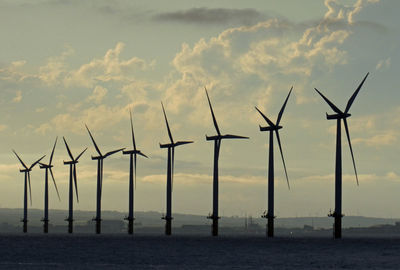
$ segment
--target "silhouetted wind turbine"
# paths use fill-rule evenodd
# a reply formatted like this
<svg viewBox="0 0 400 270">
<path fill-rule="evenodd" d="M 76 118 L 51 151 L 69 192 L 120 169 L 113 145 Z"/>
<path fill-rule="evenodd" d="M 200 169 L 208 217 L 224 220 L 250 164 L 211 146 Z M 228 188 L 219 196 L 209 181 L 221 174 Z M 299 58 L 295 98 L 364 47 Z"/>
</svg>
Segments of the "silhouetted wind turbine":
<svg viewBox="0 0 400 270">
<path fill-rule="evenodd" d="M 220 150 L 222 139 L 248 139 L 249 137 L 234 135 L 227 134 L 225 135 L 221 135 L 212 107 L 208 93 L 206 87 L 205 90 L 209 105 L 214 125 L 218 135 L 212 136 L 206 136 L 206 141 L 214 141 L 214 158 L 213 181 L 213 213 L 206 218 L 213 219 L 212 228 L 212 235 L 217 237 L 218 233 L 218 219 L 220 218 L 218 215 L 218 194 L 219 190 L 218 181 L 218 162 Z"/>
<path fill-rule="evenodd" d="M 50 172 L 57 194 L 59 200 L 61 199 L 60 198 L 58 190 L 53 173 L 52 168 L 53 167 L 52 162 L 53 157 L 55 149 L 57 142 L 57 138 L 56 138 L 51 154 L 50 159 L 48 164 L 42 163 L 39 162 L 40 166 L 41 169 L 45 169 L 45 182 L 44 203 L 44 217 L 42 220 L 44 223 L 44 233 L 48 233 L 48 225 L 49 221 L 48 212 L 48 200 L 49 202 L 48 195 L 48 174 L 50 170 Z"/>
<path fill-rule="evenodd" d="M 292 87 L 278 115 L 277 120 L 275 124 L 269 119 L 256 107 L 255 108 L 261 115 L 269 125 L 268 127 L 260 127 L 260 131 L 269 131 L 269 153 L 268 176 L 268 212 L 261 217 L 267 218 L 268 222 L 267 229 L 267 234 L 269 238 L 274 236 L 274 182 L 274 153 L 273 144 L 274 132 L 276 135 L 280 152 L 286 177 L 288 188 L 290 188 L 286 167 L 283 155 L 281 143 L 279 134 L 279 130 L 283 127 L 279 125 L 284 111 L 288 100 L 293 88 Z"/>
<path fill-rule="evenodd" d="M 27 167 L 20 157 L 18 155 L 14 150 L 12 150 L 24 168 L 25 169 L 20 169 L 20 172 L 23 172 L 25 176 L 24 181 L 24 216 L 21 222 L 23 222 L 23 232 L 26 233 L 27 231 L 27 221 L 28 223 L 27 214 L 28 207 L 27 198 L 27 185 L 29 185 L 30 204 L 32 205 L 31 183 L 30 178 L 30 172 L 36 164 L 38 164 L 45 156 L 45 155 L 36 161 L 29 167 Z"/>
<path fill-rule="evenodd" d="M 125 220 L 128 220 L 128 232 L 129 234 L 133 234 L 134 217 L 134 188 L 136 188 L 136 175 L 137 155 L 140 155 L 144 157 L 149 158 L 139 150 L 137 150 L 135 141 L 133 125 L 132 117 L 132 113 L 130 110 L 130 116 L 131 132 L 132 136 L 133 150 L 123 151 L 123 155 L 124 154 L 130 155 L 130 162 L 129 185 L 129 212 L 128 217 L 125 218 Z"/>
<path fill-rule="evenodd" d="M 351 154 L 354 169 L 357 183 L 358 186 L 358 177 L 353 153 L 347 121 L 347 118 L 352 115 L 348 113 L 357 95 L 369 74 L 368 72 L 363 80 L 350 98 L 348 102 L 344 112 L 339 109 L 318 90 L 315 87 L 315 89 L 332 109 L 336 113 L 332 115 L 326 114 L 328 120 L 337 120 L 336 148 L 335 176 L 335 210 L 333 214 L 328 215 L 334 217 L 335 222 L 334 227 L 334 238 L 341 238 L 341 226 L 343 214 L 342 213 L 342 160 L 341 137 L 341 120 L 343 119 L 346 134 Z"/>
<path fill-rule="evenodd" d="M 96 233 L 99 234 L 101 233 L 101 197 L 102 193 L 103 171 L 103 160 L 109 156 L 121 151 L 125 149 L 126 148 L 123 148 L 115 150 L 108 152 L 104 155 L 102 154 L 95 141 L 90 131 L 86 125 L 85 125 L 88 132 L 96 150 L 99 155 L 94 157 L 92 155 L 92 160 L 97 160 L 98 164 L 97 173 L 97 196 L 96 213 L 96 217 L 92 220 L 96 221 Z"/>
<path fill-rule="evenodd" d="M 71 160 L 69 161 L 63 161 L 64 165 L 69 165 L 69 213 L 67 218 L 66 221 L 68 221 L 68 233 L 72 233 L 73 231 L 73 188 L 75 185 L 75 191 L 78 204 L 79 202 L 77 182 L 76 164 L 77 164 L 79 159 L 84 153 L 87 149 L 86 147 L 76 158 L 74 158 L 65 138 L 63 137 L 64 142 L 69 156 Z"/>
<path fill-rule="evenodd" d="M 160 144 L 160 148 L 168 148 L 167 175 L 167 198 L 166 215 L 161 218 L 166 220 L 166 224 L 165 231 L 166 235 L 171 235 L 172 217 L 172 189 L 173 185 L 174 163 L 174 151 L 175 147 L 186 144 L 193 143 L 193 141 L 182 141 L 174 142 L 170 129 L 165 111 L 163 103 L 161 103 L 165 120 L 169 138 L 171 139 L 169 144 Z"/>
</svg>

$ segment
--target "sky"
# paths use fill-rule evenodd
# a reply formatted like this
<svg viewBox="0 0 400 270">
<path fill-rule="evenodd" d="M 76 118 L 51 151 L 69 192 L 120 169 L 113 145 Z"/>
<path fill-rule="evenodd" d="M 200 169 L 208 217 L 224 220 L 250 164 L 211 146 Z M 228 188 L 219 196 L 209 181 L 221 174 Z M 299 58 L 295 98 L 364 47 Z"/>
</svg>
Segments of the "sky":
<svg viewBox="0 0 400 270">
<path fill-rule="evenodd" d="M 0 5 L 0 138 L 0 207 L 19 208 L 23 207 L 23 175 L 18 171 L 21 167 L 11 150 L 15 149 L 26 163 L 31 163 L 44 154 L 47 163 L 55 137 L 59 138 L 54 157 L 54 173 L 62 201 L 57 198 L 54 187 L 50 186 L 50 209 L 68 209 L 68 167 L 62 164 L 69 157 L 61 139 L 64 135 L 75 155 L 89 147 L 77 166 L 80 201 L 74 208 L 80 210 L 95 210 L 96 194 L 96 162 L 89 157 L 96 154 L 85 127 L 86 123 L 103 152 L 123 147 L 132 148 L 128 110 L 132 108 L 137 147 L 150 158 L 138 159 L 135 210 L 165 212 L 167 150 L 159 148 L 159 143 L 168 143 L 168 137 L 160 102 L 164 103 L 174 139 L 196 141 L 176 149 L 173 197 L 173 212 L 208 215 L 212 208 L 213 143 L 205 141 L 205 135 L 216 135 L 203 87 L 208 89 L 221 132 L 249 136 L 249 140 L 222 141 L 220 157 L 220 214 L 226 216 L 261 215 L 267 207 L 267 188 L 268 134 L 260 131 L 258 125 L 266 124 L 253 107 L 257 106 L 274 121 L 292 85 L 293 91 L 282 119 L 280 133 L 291 189 L 287 187 L 281 159 L 275 144 L 275 214 L 279 217 L 310 216 L 326 216 L 334 206 L 335 121 L 327 121 L 325 114 L 331 110 L 315 91 L 315 86 L 342 110 L 365 75 L 370 74 L 350 110 L 349 127 L 360 182 L 357 186 L 348 145 L 343 136 L 343 214 L 400 218 L 400 174 L 398 166 L 400 123 L 397 116 L 400 112 L 398 84 L 400 35 L 397 12 L 400 8 L 400 2 L 379 0 L 231 1 L 172 1 L 74 0 L 11 1 L 1 0 Z M 107 210 L 127 211 L 129 157 L 117 153 L 104 161 L 102 208 Z M 36 166 L 32 172 L 33 208 L 43 209 L 44 172 Z"/>
</svg>

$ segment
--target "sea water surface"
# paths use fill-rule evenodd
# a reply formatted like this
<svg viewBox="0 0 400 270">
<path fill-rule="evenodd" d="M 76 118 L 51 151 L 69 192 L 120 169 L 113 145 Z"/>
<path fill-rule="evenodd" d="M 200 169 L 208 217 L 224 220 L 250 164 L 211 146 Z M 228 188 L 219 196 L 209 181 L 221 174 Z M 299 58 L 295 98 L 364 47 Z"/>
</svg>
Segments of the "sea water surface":
<svg viewBox="0 0 400 270">
<path fill-rule="evenodd" d="M 224 236 L 220 237 L 202 236 L 146 236 L 75 234 L 71 235 L 61 234 L 19 234 L 14 235 L 2 234 L 0 238 L 0 269 L 139 269 L 291 269 L 400 269 L 400 238 L 348 238 L 337 240 L 326 238 L 281 238 L 267 239 L 263 237 L 246 237 Z"/>
</svg>

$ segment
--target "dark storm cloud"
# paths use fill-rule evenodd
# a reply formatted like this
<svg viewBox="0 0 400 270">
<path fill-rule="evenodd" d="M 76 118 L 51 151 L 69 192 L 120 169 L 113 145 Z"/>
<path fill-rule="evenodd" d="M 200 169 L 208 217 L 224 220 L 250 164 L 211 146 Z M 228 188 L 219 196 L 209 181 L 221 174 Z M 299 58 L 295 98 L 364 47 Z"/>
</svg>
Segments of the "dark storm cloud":
<svg viewBox="0 0 400 270">
<path fill-rule="evenodd" d="M 154 16 L 153 19 L 157 21 L 162 21 L 183 23 L 202 24 L 219 24 L 238 23 L 246 25 L 250 25 L 258 22 L 267 18 L 267 16 L 261 13 L 254 9 L 243 9 L 207 8 L 194 8 L 186 10 L 180 11 L 161 13 Z"/>
</svg>

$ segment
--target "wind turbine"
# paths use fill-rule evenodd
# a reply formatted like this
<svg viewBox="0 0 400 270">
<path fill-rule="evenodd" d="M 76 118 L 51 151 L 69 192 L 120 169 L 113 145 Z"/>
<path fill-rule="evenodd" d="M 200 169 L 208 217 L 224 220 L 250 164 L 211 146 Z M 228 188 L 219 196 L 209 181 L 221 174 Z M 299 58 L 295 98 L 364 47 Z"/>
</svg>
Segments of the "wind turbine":
<svg viewBox="0 0 400 270">
<path fill-rule="evenodd" d="M 213 181 L 213 214 L 206 217 L 213 220 L 212 227 L 212 235 L 217 237 L 218 233 L 218 219 L 220 218 L 218 215 L 218 193 L 219 189 L 218 176 L 218 162 L 220 150 L 222 139 L 248 139 L 249 137 L 240 136 L 236 135 L 229 135 L 231 134 L 222 135 L 219 129 L 212 107 L 208 93 L 206 87 L 205 90 L 209 105 L 214 125 L 218 135 L 210 136 L 206 136 L 206 141 L 214 141 L 214 158 Z"/>
<path fill-rule="evenodd" d="M 24 216 L 21 222 L 23 222 L 23 232 L 26 233 L 27 231 L 27 221 L 28 223 L 27 214 L 28 205 L 27 200 L 27 185 L 29 185 L 30 204 L 32 205 L 31 183 L 30 178 L 30 172 L 36 164 L 37 164 L 46 156 L 43 156 L 32 164 L 30 167 L 27 167 L 20 157 L 18 155 L 14 150 L 12 150 L 24 168 L 25 169 L 20 169 L 20 172 L 23 172 L 25 177 L 24 178 Z"/>
<path fill-rule="evenodd" d="M 68 233 L 72 233 L 73 231 L 73 188 L 75 185 L 75 189 L 77 201 L 79 204 L 78 190 L 77 186 L 77 182 L 76 163 L 77 165 L 79 159 L 84 153 L 87 149 L 86 147 L 76 158 L 74 158 L 65 138 L 63 137 L 64 142 L 69 156 L 71 160 L 69 161 L 63 161 L 64 165 L 69 165 L 69 214 L 66 220 L 64 221 L 68 221 Z"/>
<path fill-rule="evenodd" d="M 341 226 L 343 214 L 342 213 L 342 164 L 341 129 L 341 122 L 343 119 L 346 134 L 350 150 L 357 183 L 359 185 L 357 172 L 352 148 L 351 143 L 347 120 L 347 118 L 352 115 L 348 113 L 357 95 L 364 83 L 369 74 L 368 72 L 358 87 L 348 101 L 346 108 L 343 112 L 339 109 L 317 89 L 315 89 L 325 101 L 332 109 L 336 113 L 331 115 L 326 112 L 326 116 L 328 120 L 337 120 L 336 149 L 335 176 L 335 209 L 333 214 L 329 214 L 329 216 L 334 217 L 334 238 L 336 239 L 341 238 Z"/>
<path fill-rule="evenodd" d="M 103 160 L 109 156 L 110 156 L 125 149 L 126 148 L 123 148 L 115 150 L 108 152 L 104 155 L 102 154 L 95 141 L 88 127 L 85 125 L 88 132 L 96 150 L 99 155 L 97 156 L 91 156 L 92 160 L 97 160 L 97 196 L 96 213 L 96 217 L 92 220 L 96 221 L 96 234 L 100 234 L 101 232 L 101 197 L 102 193 L 103 171 Z"/>
<path fill-rule="evenodd" d="M 160 148 L 168 148 L 167 175 L 167 200 L 166 215 L 161 218 L 166 220 L 165 235 L 171 235 L 172 217 L 172 189 L 173 185 L 174 163 L 174 157 L 175 147 L 182 145 L 187 144 L 193 143 L 193 141 L 180 141 L 174 142 L 170 129 L 165 111 L 164 107 L 162 101 L 161 103 L 165 120 L 169 138 L 170 138 L 170 143 L 166 144 L 160 144 Z"/>
<path fill-rule="evenodd" d="M 269 119 L 256 107 L 255 108 L 261 115 L 269 125 L 268 127 L 264 127 L 260 126 L 260 131 L 269 131 L 269 153 L 268 176 L 268 212 L 261 217 L 268 219 L 267 232 L 267 237 L 273 237 L 274 235 L 274 187 L 274 151 L 273 144 L 274 132 L 276 135 L 280 152 L 286 177 L 288 188 L 290 188 L 286 167 L 283 155 L 281 143 L 279 134 L 279 130 L 283 127 L 279 125 L 284 111 L 288 100 L 293 88 L 292 87 L 278 115 L 277 120 L 275 124 Z"/>
<path fill-rule="evenodd" d="M 39 163 L 41 169 L 45 169 L 45 183 L 44 204 L 44 217 L 42 220 L 44 223 L 44 233 L 48 233 L 48 225 L 49 221 L 48 212 L 48 204 L 49 206 L 48 200 L 49 202 L 48 195 L 48 176 L 49 172 L 50 172 L 57 194 L 59 200 L 61 201 L 60 198 L 58 190 L 53 173 L 52 168 L 53 167 L 52 162 L 53 157 L 55 149 L 57 142 L 57 138 L 56 138 L 51 154 L 50 159 L 48 164 L 43 163 Z"/>
<path fill-rule="evenodd" d="M 129 185 L 129 212 L 128 217 L 125 218 L 125 220 L 128 220 L 128 232 L 129 234 L 133 234 L 134 219 L 134 186 L 136 189 L 136 175 L 137 155 L 140 155 L 144 157 L 149 158 L 139 150 L 137 150 L 135 140 L 133 126 L 132 116 L 132 112 L 130 110 L 130 116 L 131 132 L 132 136 L 133 150 L 123 151 L 123 154 L 129 155 L 130 157 L 130 162 Z"/>
</svg>

